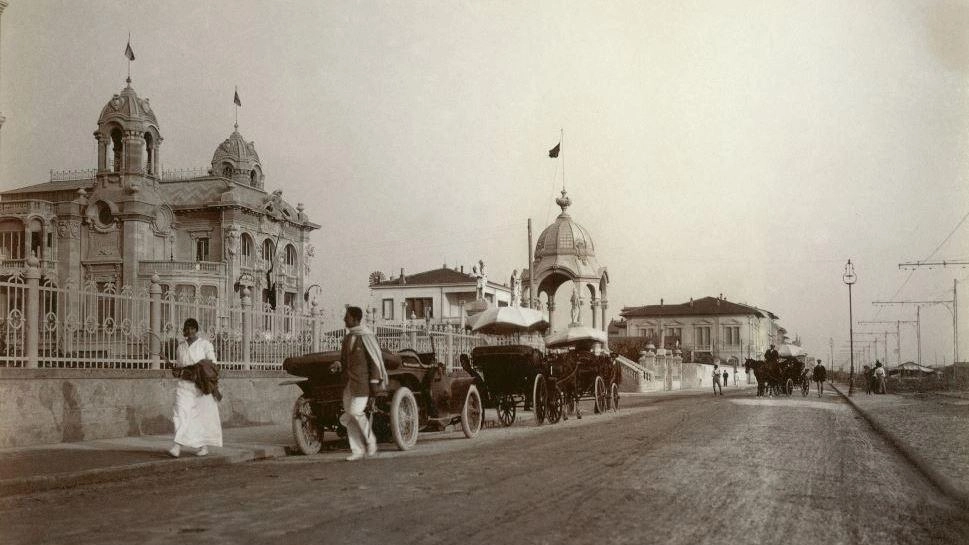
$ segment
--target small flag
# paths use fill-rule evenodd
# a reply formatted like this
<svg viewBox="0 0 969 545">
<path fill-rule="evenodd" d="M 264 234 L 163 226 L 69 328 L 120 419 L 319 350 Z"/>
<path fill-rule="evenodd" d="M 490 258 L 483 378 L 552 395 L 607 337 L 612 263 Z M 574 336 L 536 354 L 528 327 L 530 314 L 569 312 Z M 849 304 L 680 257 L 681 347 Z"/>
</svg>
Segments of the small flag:
<svg viewBox="0 0 969 545">
<path fill-rule="evenodd" d="M 233 101 L 236 106 L 240 106 L 241 108 L 241 100 L 239 96 L 237 89 L 234 94 L 234 98 Z"/>
<path fill-rule="evenodd" d="M 550 158 L 557 158 L 559 154 L 560 150 L 560 144 L 559 142 L 556 146 L 549 150 L 548 154 Z"/>
<path fill-rule="evenodd" d="M 129 61 L 133 61 L 135 60 L 135 56 L 133 52 L 133 50 L 130 44 L 130 37 L 124 53 L 124 54 L 128 59 Z"/>
</svg>

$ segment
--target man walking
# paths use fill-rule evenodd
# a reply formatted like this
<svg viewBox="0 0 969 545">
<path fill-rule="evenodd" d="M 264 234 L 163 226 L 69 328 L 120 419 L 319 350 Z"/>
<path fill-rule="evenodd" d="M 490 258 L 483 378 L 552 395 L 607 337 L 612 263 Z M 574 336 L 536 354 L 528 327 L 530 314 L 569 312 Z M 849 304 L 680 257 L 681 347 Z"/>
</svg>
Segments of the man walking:
<svg viewBox="0 0 969 545">
<path fill-rule="evenodd" d="M 822 363 L 822 360 L 818 359 L 813 369 L 812 374 L 812 379 L 816 382 L 817 390 L 818 397 L 822 397 L 823 393 L 823 386 L 826 379 L 826 370 Z"/>
<path fill-rule="evenodd" d="M 721 375 L 717 364 L 714 364 L 712 375 L 713 383 L 714 395 L 717 395 L 718 388 L 721 396 L 723 395 L 721 383 Z"/>
<path fill-rule="evenodd" d="M 348 330 L 341 347 L 341 358 L 337 365 L 342 364 L 341 372 L 346 383 L 343 393 L 343 413 L 339 421 L 346 427 L 351 453 L 345 460 L 353 461 L 376 454 L 377 448 L 375 439 L 365 412 L 366 407 L 370 396 L 383 395 L 386 391 L 387 375 L 380 348 L 375 336 L 366 326 L 361 324 L 363 314 L 361 308 L 351 306 L 346 309 L 344 321 Z"/>
</svg>

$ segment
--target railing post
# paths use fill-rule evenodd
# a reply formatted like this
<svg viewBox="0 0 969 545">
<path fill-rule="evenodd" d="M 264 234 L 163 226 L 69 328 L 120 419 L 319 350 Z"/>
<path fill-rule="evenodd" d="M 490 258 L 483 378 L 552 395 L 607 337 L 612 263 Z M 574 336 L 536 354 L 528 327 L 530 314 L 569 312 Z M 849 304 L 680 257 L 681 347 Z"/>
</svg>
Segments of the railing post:
<svg viewBox="0 0 969 545">
<path fill-rule="evenodd" d="M 249 288 L 245 287 L 242 292 L 241 301 L 242 335 L 242 354 L 243 370 L 250 370 L 251 354 L 251 340 L 252 302 Z"/>
<path fill-rule="evenodd" d="M 320 325 L 318 303 L 315 299 L 311 303 L 311 318 L 312 322 L 311 326 L 312 334 L 312 352 L 321 352 L 321 346 Z"/>
<path fill-rule="evenodd" d="M 453 331 L 446 331 L 446 336 L 447 340 L 446 344 L 447 356 L 447 368 L 449 371 L 453 368 L 455 360 L 454 355 L 454 335 Z"/>
<path fill-rule="evenodd" d="M 162 290 L 159 276 L 156 274 L 151 277 L 149 310 L 150 344 L 150 369 L 160 369 L 161 336 L 161 298 Z"/>
<path fill-rule="evenodd" d="M 27 269 L 25 273 L 27 288 L 25 318 L 26 368 L 37 368 L 39 364 L 38 352 L 40 338 L 39 334 L 40 314 L 39 281 L 41 274 L 39 267 L 39 261 L 35 256 L 31 255 L 26 258 Z"/>
</svg>

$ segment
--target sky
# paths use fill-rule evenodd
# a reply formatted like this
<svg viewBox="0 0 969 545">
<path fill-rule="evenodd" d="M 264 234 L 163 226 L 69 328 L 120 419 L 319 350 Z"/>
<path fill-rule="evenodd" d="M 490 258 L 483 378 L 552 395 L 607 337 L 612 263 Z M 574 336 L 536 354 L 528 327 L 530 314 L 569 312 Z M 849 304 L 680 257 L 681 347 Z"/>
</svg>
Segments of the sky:
<svg viewBox="0 0 969 545">
<path fill-rule="evenodd" d="M 11 0 L 0 29 L 0 112 L 7 117 L 0 138 L 0 187 L 5 189 L 49 181 L 49 170 L 95 168 L 94 128 L 103 105 L 123 88 L 129 66 L 123 55 L 129 32 L 136 59 L 130 66 L 134 90 L 150 100 L 163 136 L 163 168 L 207 168 L 215 148 L 233 131 L 233 88 L 240 90 L 239 131 L 257 145 L 268 191 L 281 189 L 287 202 L 304 202 L 311 220 L 323 226 L 312 236 L 317 253 L 309 281 L 320 283 L 326 313 L 339 316 L 345 303 L 366 304 L 369 272 L 412 273 L 485 261 L 491 280 L 503 281 L 527 264 L 527 220 L 532 217 L 536 236 L 559 212 L 553 201 L 564 183 L 573 204 L 569 212 L 594 238 L 598 262 L 609 270 L 609 314 L 615 318 L 623 307 L 719 296 L 771 310 L 813 355 L 844 362 L 849 334 L 848 289 L 841 279 L 849 257 L 859 277 L 851 292 L 856 330 L 878 331 L 895 326 L 857 324 L 861 321 L 915 320 L 913 305 L 875 306 L 874 301 L 952 300 L 953 281 L 969 280 L 969 268 L 956 266 L 902 270 L 898 264 L 920 260 L 969 261 L 969 21 L 969 1 L 777 1 L 527 2 L 91 1 Z M 952 306 L 933 305 L 921 307 L 922 363 L 952 362 Z M 960 285 L 960 359 L 969 359 L 969 284 Z M 915 327 L 902 324 L 902 360 L 916 359 Z M 547 157 L 564 134 L 559 162 Z"/>
</svg>

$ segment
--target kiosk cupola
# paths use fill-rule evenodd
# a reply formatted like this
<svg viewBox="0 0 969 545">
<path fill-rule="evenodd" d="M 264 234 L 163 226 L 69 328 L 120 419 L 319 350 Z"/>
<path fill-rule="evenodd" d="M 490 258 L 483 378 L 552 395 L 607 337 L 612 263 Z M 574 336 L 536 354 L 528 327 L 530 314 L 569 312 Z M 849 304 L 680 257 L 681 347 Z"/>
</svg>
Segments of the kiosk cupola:
<svg viewBox="0 0 969 545">
<path fill-rule="evenodd" d="M 98 144 L 98 174 L 118 173 L 157 176 L 159 172 L 160 158 L 159 151 L 163 139 L 160 133 L 157 119 L 150 106 L 149 99 L 139 97 L 132 87 L 130 77 L 125 88 L 109 100 L 102 110 L 94 136 Z"/>
</svg>

